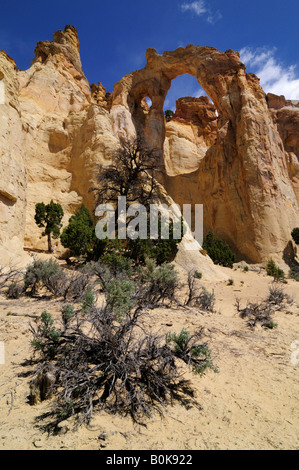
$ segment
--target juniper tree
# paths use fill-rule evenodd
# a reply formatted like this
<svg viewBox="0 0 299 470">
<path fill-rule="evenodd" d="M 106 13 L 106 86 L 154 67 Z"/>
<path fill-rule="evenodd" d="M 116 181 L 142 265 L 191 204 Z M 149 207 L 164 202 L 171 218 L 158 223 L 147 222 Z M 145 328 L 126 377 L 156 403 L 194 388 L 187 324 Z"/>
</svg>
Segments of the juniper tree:
<svg viewBox="0 0 299 470">
<path fill-rule="evenodd" d="M 47 236 L 48 240 L 48 251 L 52 253 L 52 238 L 57 239 L 60 234 L 60 230 L 62 226 L 61 220 L 62 220 L 64 213 L 62 207 L 59 203 L 54 203 L 52 199 L 51 202 L 46 205 L 42 202 L 36 204 L 35 209 L 35 222 L 39 227 L 44 229 L 42 236 Z"/>
</svg>

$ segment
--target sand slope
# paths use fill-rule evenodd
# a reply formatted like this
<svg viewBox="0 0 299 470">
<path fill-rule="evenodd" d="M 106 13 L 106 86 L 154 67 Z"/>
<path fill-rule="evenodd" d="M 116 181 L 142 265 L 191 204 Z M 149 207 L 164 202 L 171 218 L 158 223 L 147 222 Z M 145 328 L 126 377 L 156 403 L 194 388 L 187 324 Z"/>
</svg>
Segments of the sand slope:
<svg viewBox="0 0 299 470">
<path fill-rule="evenodd" d="M 294 303 L 285 310 L 276 312 L 274 319 L 278 325 L 276 329 L 267 330 L 257 327 L 252 331 L 238 315 L 234 306 L 236 297 L 241 298 L 241 307 L 249 300 L 264 299 L 268 294 L 268 288 L 272 280 L 262 272 L 245 272 L 241 269 L 232 270 L 220 268 L 234 280 L 233 286 L 224 281 L 216 284 L 202 280 L 200 284 L 216 293 L 216 313 L 203 315 L 194 309 L 157 309 L 151 312 L 151 322 L 156 330 L 179 332 L 183 327 L 193 332 L 204 326 L 204 337 L 212 351 L 214 362 L 219 367 L 219 374 L 209 370 L 204 377 L 193 376 L 188 370 L 186 375 L 192 380 L 200 407 L 187 409 L 179 405 L 166 408 L 164 420 L 155 415 L 147 421 L 147 427 L 134 426 L 129 418 L 120 417 L 101 411 L 96 414 L 90 428 L 84 426 L 75 432 L 65 432 L 67 427 L 71 427 L 71 422 L 66 422 L 57 436 L 49 436 L 38 428 L 34 419 L 49 409 L 48 401 L 31 407 L 27 401 L 30 365 L 24 365 L 24 361 L 30 358 L 30 344 L 31 336 L 28 330 L 28 322 L 34 320 L 24 316 L 6 315 L 10 312 L 22 314 L 39 314 L 45 309 L 56 315 L 59 310 L 59 302 L 51 300 L 36 300 L 28 299 L 12 300 L 0 299 L 0 339 L 5 345 L 5 364 L 0 365 L 0 449 L 134 449 L 173 450 L 222 449 L 299 449 L 298 373 L 299 369 L 299 283 L 289 280 L 283 287 L 286 293 L 294 297 Z M 293 343 L 298 340 L 298 347 Z"/>
</svg>

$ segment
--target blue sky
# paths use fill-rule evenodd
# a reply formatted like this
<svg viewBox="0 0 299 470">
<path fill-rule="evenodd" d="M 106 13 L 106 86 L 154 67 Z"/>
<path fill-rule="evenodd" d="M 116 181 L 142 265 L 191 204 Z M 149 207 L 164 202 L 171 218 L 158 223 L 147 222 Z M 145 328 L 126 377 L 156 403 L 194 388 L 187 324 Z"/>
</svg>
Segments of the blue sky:
<svg viewBox="0 0 299 470">
<path fill-rule="evenodd" d="M 108 91 L 113 91 L 113 85 L 125 75 L 145 65 L 145 52 L 148 47 L 156 48 L 159 53 L 190 44 L 215 47 L 221 51 L 232 49 L 239 51 L 248 71 L 257 74 L 265 91 L 284 95 L 290 99 L 299 99 L 299 0 L 249 0 L 116 0 L 102 1 L 54 0 L 48 1 L 0 0 L 0 49 L 4 49 L 16 61 L 18 68 L 27 69 L 34 56 L 34 49 L 37 41 L 52 40 L 52 33 L 70 23 L 77 28 L 79 33 L 81 58 L 85 74 L 90 83 L 101 81 Z M 176 99 L 181 96 L 198 96 L 204 92 L 193 77 L 183 76 L 173 81 L 165 106 L 174 109 Z"/>
</svg>

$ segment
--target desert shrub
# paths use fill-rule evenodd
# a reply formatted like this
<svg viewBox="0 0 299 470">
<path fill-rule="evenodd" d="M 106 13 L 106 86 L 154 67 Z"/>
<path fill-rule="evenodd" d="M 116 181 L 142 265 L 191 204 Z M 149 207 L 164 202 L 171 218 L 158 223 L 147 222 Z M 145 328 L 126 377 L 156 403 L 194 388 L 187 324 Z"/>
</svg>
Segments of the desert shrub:
<svg viewBox="0 0 299 470">
<path fill-rule="evenodd" d="M 284 279 L 284 271 L 277 266 L 273 259 L 269 259 L 267 263 L 266 270 L 267 275 L 272 276 L 277 280 L 282 279 Z"/>
<path fill-rule="evenodd" d="M 227 243 L 220 239 L 215 237 L 211 231 L 204 238 L 203 245 L 203 249 L 205 249 L 212 260 L 216 264 L 218 264 L 223 266 L 232 268 L 235 261 L 235 255 L 231 250 Z"/>
<path fill-rule="evenodd" d="M 179 334 L 169 332 L 166 339 L 167 343 L 172 343 L 174 347 L 174 353 L 177 357 L 181 359 L 187 364 L 192 367 L 193 372 L 197 374 L 203 375 L 208 368 L 212 368 L 215 372 L 219 370 L 214 366 L 211 356 L 211 351 L 207 344 L 205 343 L 198 344 L 197 342 L 201 337 L 202 331 L 194 335 L 190 335 L 190 334 L 186 329 L 182 329 Z"/>
<path fill-rule="evenodd" d="M 54 325 L 54 321 L 51 314 L 45 310 L 42 313 L 40 318 L 36 330 L 31 326 L 31 331 L 33 334 L 34 338 L 31 343 L 35 350 L 41 351 L 44 360 L 48 359 L 52 359 L 56 356 L 60 343 L 60 338 L 61 332 Z"/>
<path fill-rule="evenodd" d="M 124 256 L 123 254 L 119 253 L 107 253 L 101 257 L 100 261 L 104 264 L 108 266 L 113 275 L 115 275 L 118 273 L 125 272 L 128 276 L 132 275 L 133 271 L 133 265 L 132 260 Z"/>
<path fill-rule="evenodd" d="M 150 305 L 154 306 L 167 301 L 171 303 L 175 301 L 175 294 L 178 284 L 177 275 L 173 265 L 165 263 L 158 267 L 154 260 L 147 260 L 145 268 L 140 271 L 139 278 L 140 286 L 138 295 L 145 305 Z"/>
<path fill-rule="evenodd" d="M 24 287 L 26 292 L 30 288 L 30 295 L 35 295 L 39 287 L 44 287 L 51 292 L 54 293 L 62 276 L 62 269 L 59 264 L 55 261 L 51 259 L 48 261 L 46 261 L 35 259 L 31 265 L 27 266 L 24 278 Z"/>
<path fill-rule="evenodd" d="M 85 294 L 86 289 L 89 287 L 90 281 L 90 277 L 86 274 L 75 271 L 65 273 L 56 292 L 56 296 L 62 296 L 66 302 L 66 300 L 82 300 Z"/>
<path fill-rule="evenodd" d="M 126 312 L 134 307 L 135 301 L 134 302 L 135 285 L 132 281 L 125 279 L 113 279 L 107 286 L 106 292 L 107 298 L 107 308 L 115 313 L 118 317 L 122 317 Z"/>
<path fill-rule="evenodd" d="M 21 283 L 17 281 L 13 281 L 8 287 L 6 294 L 7 298 L 12 299 L 16 299 L 20 298 L 24 291 L 24 287 Z"/>
<path fill-rule="evenodd" d="M 196 299 L 198 289 L 197 288 L 195 284 L 195 281 L 196 277 L 194 272 L 189 270 L 187 280 L 188 294 L 187 298 L 185 302 L 185 305 L 191 305 L 194 301 L 195 297 Z"/>
<path fill-rule="evenodd" d="M 23 273 L 18 269 L 12 266 L 7 266 L 5 267 L 0 265 L 0 292 L 6 292 L 7 295 L 8 288 L 13 284 L 16 283 L 20 283 L 23 278 Z"/>
<path fill-rule="evenodd" d="M 299 227 L 297 227 L 292 230 L 291 235 L 294 241 L 298 246 L 299 244 Z"/>
<path fill-rule="evenodd" d="M 64 327 L 66 329 L 68 324 L 74 316 L 75 315 L 75 311 L 74 307 L 70 304 L 64 304 L 61 310 L 61 315 Z"/>
<path fill-rule="evenodd" d="M 85 313 L 89 312 L 91 308 L 95 305 L 95 294 L 91 286 L 88 286 L 84 291 L 82 305 L 82 311 Z"/>
<path fill-rule="evenodd" d="M 194 274 L 191 270 L 188 274 L 187 284 L 188 290 L 187 298 L 184 305 L 196 307 L 203 311 L 210 312 L 214 312 L 215 299 L 216 301 L 214 292 L 209 292 L 205 287 L 201 287 L 201 291 L 195 284 L 195 278 Z"/>
<path fill-rule="evenodd" d="M 194 273 L 194 277 L 197 279 L 201 279 L 202 277 L 202 273 L 196 270 Z"/>
<path fill-rule="evenodd" d="M 239 300 L 237 298 L 236 303 L 236 307 L 239 314 L 241 318 L 247 320 L 247 325 L 253 329 L 258 323 L 263 327 L 271 329 L 275 328 L 277 326 L 273 321 L 272 317 L 275 311 L 273 306 L 270 301 L 258 302 L 251 302 L 247 303 L 246 307 L 241 309 Z"/>
<path fill-rule="evenodd" d="M 49 292 L 56 297 L 63 297 L 65 301 L 66 299 L 77 300 L 81 300 L 90 282 L 90 277 L 88 274 L 73 270 L 74 271 L 64 271 L 56 261 L 50 259 L 49 261 L 35 260 L 32 264 L 27 267 L 24 278 L 24 287 L 25 291 L 29 291 L 29 295 L 36 295 L 39 289 L 45 288 Z"/>
<path fill-rule="evenodd" d="M 202 287 L 202 289 L 201 293 L 197 296 L 196 301 L 196 306 L 198 306 L 201 310 L 209 312 L 213 312 L 214 311 L 215 299 L 216 301 L 214 292 L 210 292 L 204 287 Z"/>
<path fill-rule="evenodd" d="M 276 309 L 280 309 L 284 307 L 285 302 L 290 303 L 292 302 L 292 300 L 283 290 L 279 285 L 275 284 L 273 284 L 269 289 L 269 295 L 267 299 L 266 300 L 276 306 Z"/>
<path fill-rule="evenodd" d="M 82 318 L 77 314 L 64 324 L 64 330 L 56 330 L 51 319 L 45 312 L 36 330 L 33 329 L 34 338 L 33 345 L 35 353 L 40 355 L 40 361 L 50 367 L 56 379 L 54 390 L 55 397 L 51 401 L 52 411 L 47 414 L 49 421 L 47 426 L 48 430 L 56 428 L 59 422 L 71 416 L 77 416 L 77 425 L 84 422 L 89 423 L 96 408 L 131 416 L 134 421 L 141 422 L 154 411 L 158 411 L 162 416 L 164 406 L 176 400 L 185 404 L 195 403 L 194 394 L 190 382 L 183 378 L 181 368 L 175 359 L 179 355 L 174 353 L 164 335 L 160 336 L 145 331 L 140 320 L 143 308 L 139 305 L 132 310 L 128 310 L 121 319 L 111 311 L 111 305 L 103 309 L 93 308 Z M 198 372 L 202 372 L 204 356 L 201 350 L 201 356 L 189 341 L 192 351 L 192 366 Z M 190 363 L 188 356 L 189 350 L 185 348 L 182 358 Z M 36 371 L 40 374 L 40 366 Z"/>
</svg>

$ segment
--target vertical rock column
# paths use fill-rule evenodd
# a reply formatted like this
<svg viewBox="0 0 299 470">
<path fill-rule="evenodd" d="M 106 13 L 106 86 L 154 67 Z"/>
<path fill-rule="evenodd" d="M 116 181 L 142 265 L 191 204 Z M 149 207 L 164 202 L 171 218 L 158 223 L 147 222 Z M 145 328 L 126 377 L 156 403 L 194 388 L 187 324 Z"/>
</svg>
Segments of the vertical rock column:
<svg viewBox="0 0 299 470">
<path fill-rule="evenodd" d="M 25 225 L 26 201 L 26 179 L 24 142 L 20 110 L 18 99 L 18 84 L 16 76 L 16 65 L 14 61 L 6 55 L 5 51 L 0 51 L 0 176 L 0 265 L 6 265 L 12 262 L 16 263 L 22 260 Z"/>
</svg>

